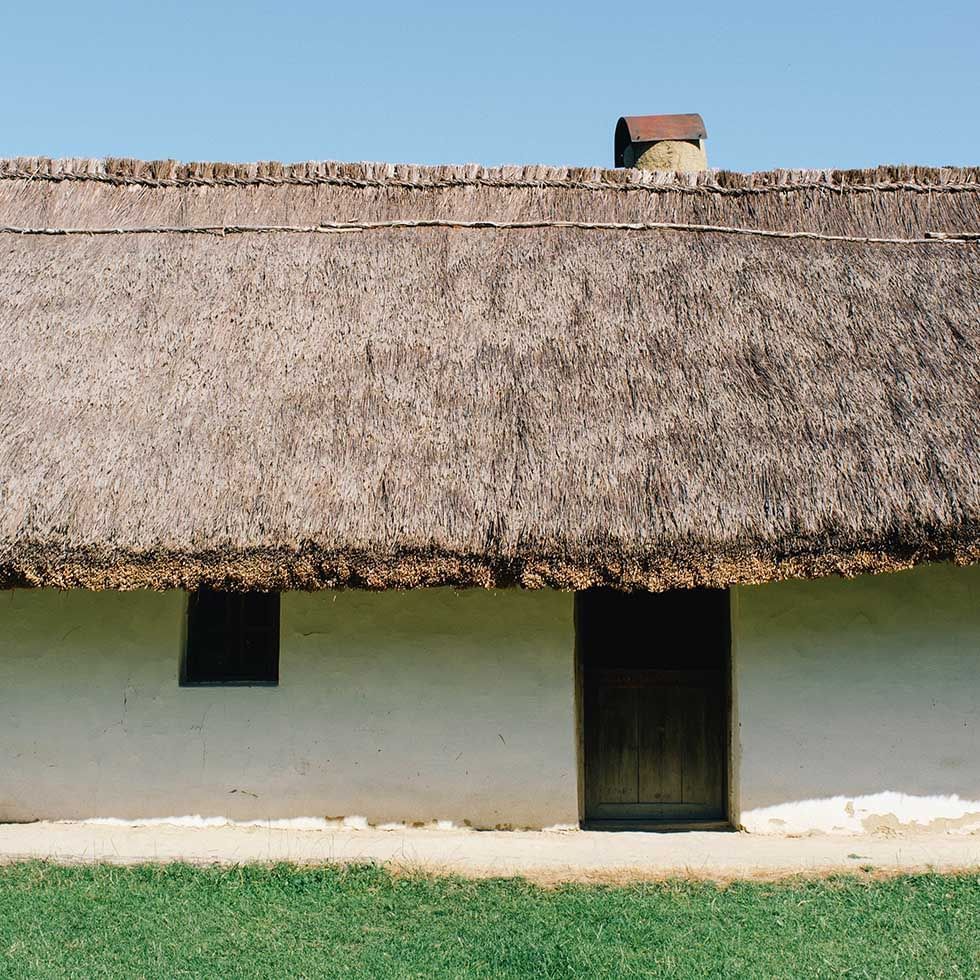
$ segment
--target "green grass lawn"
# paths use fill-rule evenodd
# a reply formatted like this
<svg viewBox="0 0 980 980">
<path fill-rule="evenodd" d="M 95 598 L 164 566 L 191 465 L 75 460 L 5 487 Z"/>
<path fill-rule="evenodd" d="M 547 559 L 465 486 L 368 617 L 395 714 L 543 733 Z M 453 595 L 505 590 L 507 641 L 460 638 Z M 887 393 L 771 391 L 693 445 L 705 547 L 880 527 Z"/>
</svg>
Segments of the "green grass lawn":
<svg viewBox="0 0 980 980">
<path fill-rule="evenodd" d="M 546 890 L 516 879 L 475 881 L 421 876 L 394 876 L 374 867 L 299 869 L 290 866 L 194 869 L 186 866 L 67 867 L 36 863 L 0 867 L 0 977 L 23 977 L 426 977 L 812 977 L 980 977 L 980 877 L 927 875 L 865 881 L 849 878 L 719 886 L 687 882 L 619 887 L 572 885 Z"/>
</svg>

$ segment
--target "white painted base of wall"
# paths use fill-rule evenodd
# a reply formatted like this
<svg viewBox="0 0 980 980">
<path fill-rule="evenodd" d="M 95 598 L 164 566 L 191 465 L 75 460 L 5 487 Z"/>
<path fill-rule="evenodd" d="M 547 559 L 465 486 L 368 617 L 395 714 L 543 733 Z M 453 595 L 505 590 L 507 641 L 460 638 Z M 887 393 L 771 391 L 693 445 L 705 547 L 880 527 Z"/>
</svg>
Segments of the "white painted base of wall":
<svg viewBox="0 0 980 980">
<path fill-rule="evenodd" d="M 920 797 L 894 792 L 883 792 L 871 795 L 852 797 L 841 796 L 779 804 L 742 813 L 740 823 L 747 832 L 756 834 L 797 835 L 822 831 L 835 834 L 863 835 L 873 833 L 942 833 L 966 835 L 980 833 L 980 800 L 961 800 L 957 795 Z"/>
</svg>

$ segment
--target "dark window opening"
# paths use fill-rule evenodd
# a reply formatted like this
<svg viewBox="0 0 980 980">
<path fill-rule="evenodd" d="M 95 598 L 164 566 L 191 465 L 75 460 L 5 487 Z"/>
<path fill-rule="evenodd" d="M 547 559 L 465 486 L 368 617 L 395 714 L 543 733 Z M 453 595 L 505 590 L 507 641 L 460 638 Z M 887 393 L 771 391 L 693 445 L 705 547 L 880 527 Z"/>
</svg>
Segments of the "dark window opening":
<svg viewBox="0 0 980 980">
<path fill-rule="evenodd" d="M 180 681 L 184 685 L 278 685 L 279 663 L 279 594 L 274 592 L 226 592 L 203 588 L 190 595 L 188 607 L 187 640 Z"/>
</svg>

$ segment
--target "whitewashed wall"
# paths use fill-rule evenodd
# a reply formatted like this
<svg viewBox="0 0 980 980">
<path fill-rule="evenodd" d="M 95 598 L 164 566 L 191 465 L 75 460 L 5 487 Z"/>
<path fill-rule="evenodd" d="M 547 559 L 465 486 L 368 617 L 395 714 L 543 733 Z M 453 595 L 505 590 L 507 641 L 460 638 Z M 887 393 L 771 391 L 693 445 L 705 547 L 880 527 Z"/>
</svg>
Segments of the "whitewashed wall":
<svg viewBox="0 0 980 980">
<path fill-rule="evenodd" d="M 980 568 L 937 565 L 902 573 L 843 580 L 835 578 L 740 588 L 733 593 L 733 654 L 736 773 L 734 783 L 736 810 L 745 829 L 760 833 L 855 832 L 910 828 L 965 832 L 980 830 Z"/>
<path fill-rule="evenodd" d="M 572 595 L 551 592 L 434 590 L 400 593 L 284 594 L 279 688 L 178 688 L 186 599 L 182 593 L 104 593 L 15 590 L 0 593 L 0 820 L 94 816 L 151 817 L 197 814 L 238 818 L 364 816 L 370 823 L 447 819 L 480 827 L 548 825 L 578 821 Z M 772 584 L 733 591 L 733 815 L 744 828 L 760 834 L 911 829 L 980 830 L 980 568 L 933 566 L 895 575 Z"/>
<path fill-rule="evenodd" d="M 578 819 L 572 595 L 556 593 L 437 590 L 397 593 L 290 593 L 282 596 L 279 688 L 178 688 L 186 599 L 182 593 L 106 593 L 15 590 L 0 594 L 0 820 L 94 817 L 156 817 L 199 813 L 240 818 L 360 815 L 372 823 L 445 819 L 483 827 L 570 824 Z"/>
</svg>

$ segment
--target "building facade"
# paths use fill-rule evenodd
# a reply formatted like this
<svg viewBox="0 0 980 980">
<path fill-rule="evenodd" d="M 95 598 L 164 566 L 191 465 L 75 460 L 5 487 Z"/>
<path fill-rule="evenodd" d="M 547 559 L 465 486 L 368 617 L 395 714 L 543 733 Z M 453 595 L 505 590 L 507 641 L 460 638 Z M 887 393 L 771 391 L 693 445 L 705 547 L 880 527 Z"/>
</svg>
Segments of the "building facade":
<svg viewBox="0 0 980 980">
<path fill-rule="evenodd" d="M 186 593 L 11 590 L 0 602 L 0 707 L 5 763 L 0 773 L 0 819 L 221 816 L 244 820 L 298 817 L 363 818 L 370 824 L 451 822 L 481 828 L 575 826 L 588 819 L 589 778 L 610 778 L 588 770 L 581 654 L 576 652 L 575 595 L 551 590 L 441 590 L 283 593 L 278 686 L 180 686 L 180 663 L 186 641 Z M 889 829 L 975 830 L 980 821 L 980 569 L 935 565 L 896 574 L 736 587 L 725 597 L 731 608 L 722 819 L 757 833 L 856 832 Z M 656 800 L 636 798 L 638 821 L 655 809 Z M 663 749 L 639 745 L 654 765 L 662 763 Z M 670 764 L 690 765 L 690 741 Z M 657 640 L 643 639 L 649 657 L 657 655 Z"/>
<path fill-rule="evenodd" d="M 970 168 L 725 173 L 705 170 L 702 121 L 625 118 L 615 144 L 624 161 L 688 161 L 694 172 L 532 167 L 426 167 L 334 163 L 225 165 L 28 159 L 0 161 L 0 820 L 103 817 L 357 818 L 378 825 L 446 820 L 478 827 L 733 825 L 764 834 L 931 828 L 963 832 L 980 827 L 980 428 L 980 172 Z"/>
</svg>

